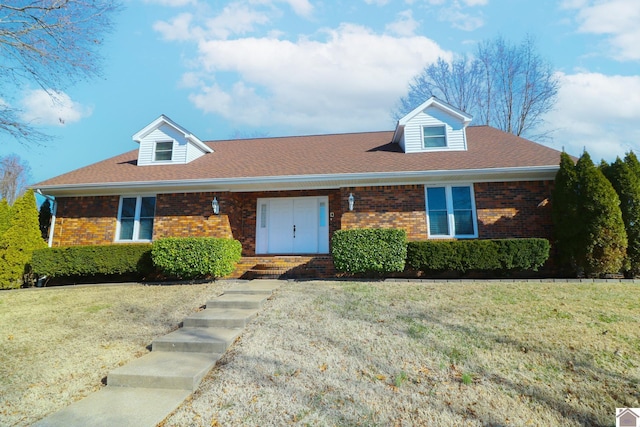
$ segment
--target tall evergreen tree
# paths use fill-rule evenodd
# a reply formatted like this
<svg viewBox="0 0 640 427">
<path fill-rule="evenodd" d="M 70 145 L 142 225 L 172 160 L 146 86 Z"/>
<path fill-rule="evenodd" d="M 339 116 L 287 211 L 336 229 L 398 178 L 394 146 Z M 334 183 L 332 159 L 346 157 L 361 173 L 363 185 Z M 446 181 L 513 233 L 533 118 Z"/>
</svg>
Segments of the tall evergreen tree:
<svg viewBox="0 0 640 427">
<path fill-rule="evenodd" d="M 552 196 L 552 216 L 554 224 L 554 230 L 555 244 L 561 266 L 561 268 L 568 269 L 575 273 L 576 269 L 576 256 L 578 248 L 578 237 L 580 233 L 581 224 L 577 209 L 578 199 L 578 184 L 574 161 L 567 153 L 563 152 L 560 158 L 560 167 L 555 178 L 555 184 Z"/>
<path fill-rule="evenodd" d="M 620 199 L 620 207 L 627 237 L 628 244 L 627 253 L 627 259 L 625 263 L 625 276 L 629 277 L 633 277 L 640 274 L 640 163 L 633 152 L 629 152 L 623 162 L 619 157 L 610 165 L 604 163 L 601 168 L 615 189 Z"/>
<path fill-rule="evenodd" d="M 0 288 L 11 288 L 20 287 L 23 283 L 23 277 L 28 268 L 34 250 L 46 247 L 46 243 L 42 240 L 38 220 L 38 213 L 33 192 L 30 190 L 16 200 L 11 210 L 11 217 L 8 228 L 0 237 Z"/>
<path fill-rule="evenodd" d="M 594 165 L 588 153 L 585 151 L 577 163 L 575 168 L 578 186 L 578 212 L 582 222 L 582 229 L 577 240 L 578 246 L 576 256 L 577 266 L 588 276 L 600 276 L 606 274 L 617 273 L 621 271 L 626 256 L 627 242 L 627 237 L 620 207 L 620 201 L 616 192 L 601 170 Z"/>
<path fill-rule="evenodd" d="M 11 209 L 6 199 L 3 198 L 0 202 L 0 236 L 2 236 L 6 230 L 10 227 Z"/>
</svg>

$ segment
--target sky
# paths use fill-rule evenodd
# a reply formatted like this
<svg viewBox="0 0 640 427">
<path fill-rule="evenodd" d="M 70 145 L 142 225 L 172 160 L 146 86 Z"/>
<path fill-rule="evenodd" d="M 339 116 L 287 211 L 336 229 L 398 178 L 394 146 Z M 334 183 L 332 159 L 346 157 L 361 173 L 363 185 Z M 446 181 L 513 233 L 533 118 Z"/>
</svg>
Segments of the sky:
<svg viewBox="0 0 640 427">
<path fill-rule="evenodd" d="M 449 59 L 474 52 L 478 42 L 499 36 L 518 43 L 528 34 L 534 37 L 539 53 L 551 63 L 561 83 L 556 108 L 546 116 L 545 128 L 552 137 L 543 144 L 579 156 L 586 148 L 595 162 L 623 157 L 628 150 L 640 150 L 640 0 L 240 0 L 227 2 L 210 0 L 124 0 L 124 9 L 115 16 L 115 24 L 101 51 L 105 59 L 101 78 L 74 85 L 52 102 L 37 87 L 24 87 L 18 98 L 24 117 L 55 138 L 44 147 L 28 147 L 1 135 L 0 155 L 17 154 L 30 165 L 32 184 L 137 148 L 131 136 L 164 113 L 203 141 L 256 136 L 277 136 L 394 130 L 393 112 L 400 97 L 406 95 L 411 79 L 439 57 Z"/>
</svg>

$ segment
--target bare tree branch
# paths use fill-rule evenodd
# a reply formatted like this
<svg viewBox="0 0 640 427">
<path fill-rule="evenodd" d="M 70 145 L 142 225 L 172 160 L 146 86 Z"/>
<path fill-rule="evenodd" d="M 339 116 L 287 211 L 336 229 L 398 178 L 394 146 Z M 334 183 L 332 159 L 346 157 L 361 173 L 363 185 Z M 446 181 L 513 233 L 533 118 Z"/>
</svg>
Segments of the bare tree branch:
<svg viewBox="0 0 640 427">
<path fill-rule="evenodd" d="M 112 16 L 120 7 L 118 0 L 15 0 L 8 3 L 0 3 L 0 131 L 28 144 L 42 142 L 47 137 L 29 123 L 22 122 L 20 109 L 12 104 L 21 89 L 28 85 L 35 84 L 50 94 L 55 94 L 78 82 L 99 76 L 101 68 L 101 58 L 98 51 L 103 42 L 103 38 L 112 28 Z"/>
<path fill-rule="evenodd" d="M 408 95 L 400 99 L 399 107 L 395 114 L 397 118 L 407 113 L 433 95 L 474 116 L 477 124 L 486 124 L 520 136 L 529 135 L 542 124 L 544 115 L 550 111 L 556 103 L 559 81 L 552 68 L 537 52 L 533 38 L 527 37 L 518 45 L 509 43 L 501 37 L 481 42 L 477 48 L 476 57 L 472 59 L 465 56 L 453 60 L 450 64 L 440 57 L 437 62 L 426 67 L 421 74 L 415 77 L 409 87 Z"/>
<path fill-rule="evenodd" d="M 22 160 L 19 156 L 13 154 L 0 158 L 0 199 L 6 199 L 9 205 L 13 205 L 14 201 L 26 191 L 30 177 L 30 167 L 28 163 Z"/>
</svg>

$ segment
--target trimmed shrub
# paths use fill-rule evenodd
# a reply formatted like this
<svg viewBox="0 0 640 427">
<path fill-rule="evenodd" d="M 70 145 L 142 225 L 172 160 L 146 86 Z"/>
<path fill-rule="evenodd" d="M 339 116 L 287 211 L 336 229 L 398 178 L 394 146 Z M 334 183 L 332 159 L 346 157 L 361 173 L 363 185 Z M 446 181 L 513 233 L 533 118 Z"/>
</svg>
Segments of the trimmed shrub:
<svg viewBox="0 0 640 427">
<path fill-rule="evenodd" d="M 33 271 L 40 276 L 54 277 L 101 276 L 134 275 L 142 277 L 153 272 L 153 266 L 151 260 L 151 244 L 116 244 L 112 245 L 78 246 L 40 249 L 34 252 L 32 262 Z"/>
<path fill-rule="evenodd" d="M 444 241 L 429 241 L 409 242 L 407 246 L 407 265 L 415 270 L 440 272 L 449 271 L 454 271 L 463 273 L 471 270 L 476 271 L 504 271 L 529 270 L 535 271 L 545 263 L 549 256 L 550 245 L 548 240 L 539 238 L 522 239 L 470 240 Z"/>
<path fill-rule="evenodd" d="M 189 238 L 165 238 L 155 241 L 152 246 L 152 258 L 154 265 L 160 269 L 166 275 L 182 279 L 191 279 L 209 277 L 222 277 L 234 272 L 235 264 L 240 260 L 242 248 L 240 242 L 232 239 L 200 237 L 191 237 Z"/>
<path fill-rule="evenodd" d="M 47 247 L 41 236 L 38 223 L 38 214 L 35 197 L 31 189 L 15 201 L 14 205 L 8 209 L 4 203 L 0 210 L 0 227 L 4 230 L 0 235 L 0 288 L 17 288 L 30 282 L 31 278 L 30 264 L 34 250 Z"/>
<path fill-rule="evenodd" d="M 555 183 L 552 195 L 552 217 L 554 225 L 554 235 L 560 266 L 575 273 L 577 266 L 576 258 L 582 244 L 579 237 L 583 234 L 583 226 L 582 219 L 578 212 L 579 186 L 574 161 L 567 153 L 563 152 L 560 158 L 560 167 L 555 177 Z"/>
<path fill-rule="evenodd" d="M 360 229 L 340 230 L 335 232 L 332 239 L 332 254 L 335 267 L 338 271 L 357 274 L 364 273 L 373 273 L 380 274 L 403 271 L 406 257 L 406 232 L 402 229 L 390 229 Z"/>
</svg>

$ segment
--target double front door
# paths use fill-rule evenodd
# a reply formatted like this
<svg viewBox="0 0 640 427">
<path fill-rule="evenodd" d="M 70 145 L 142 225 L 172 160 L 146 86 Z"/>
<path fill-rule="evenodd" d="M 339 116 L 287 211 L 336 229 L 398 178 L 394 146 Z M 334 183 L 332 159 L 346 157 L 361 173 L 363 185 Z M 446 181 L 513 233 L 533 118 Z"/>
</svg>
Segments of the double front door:
<svg viewBox="0 0 640 427">
<path fill-rule="evenodd" d="M 267 253 L 272 254 L 303 254 L 328 253 L 328 198 L 324 196 L 314 197 L 276 198 L 258 199 L 257 208 L 256 241 L 256 253 L 261 254 Z"/>
</svg>

